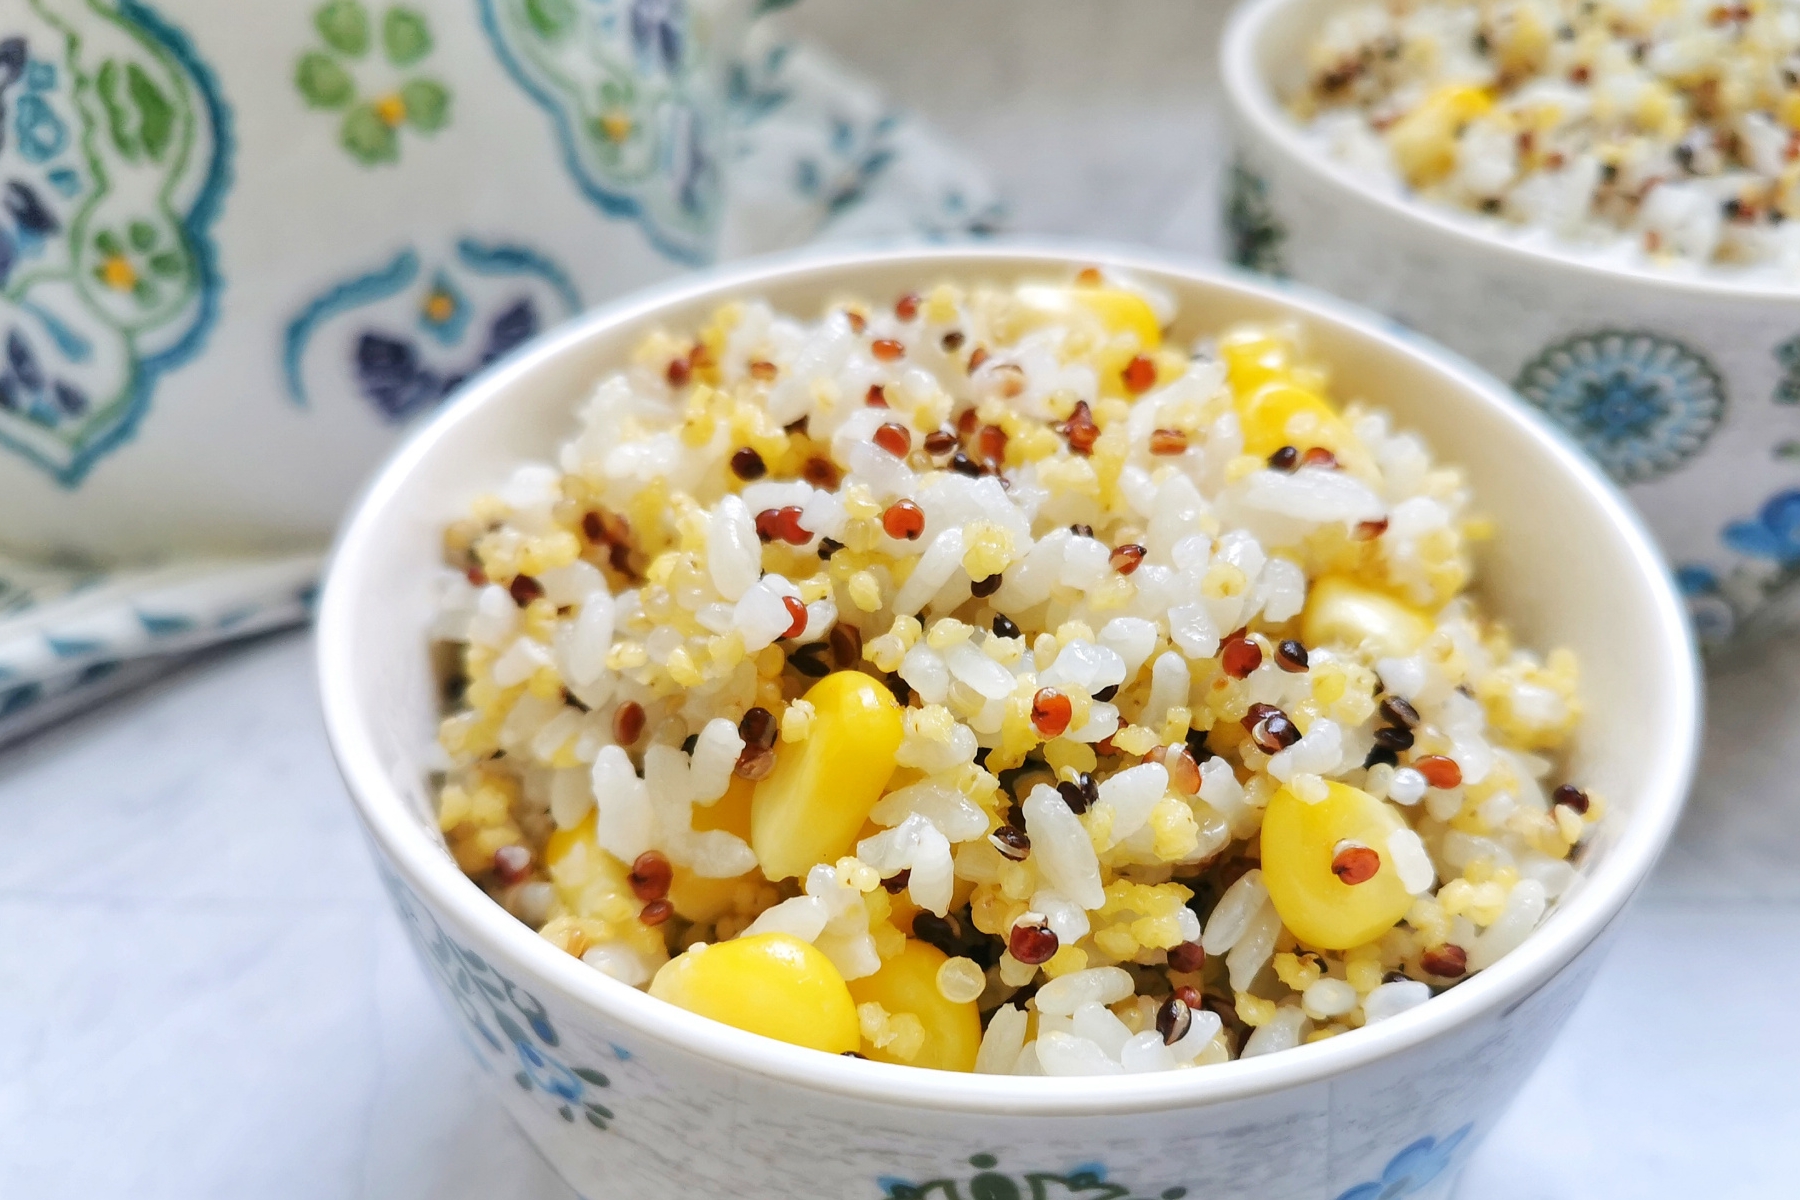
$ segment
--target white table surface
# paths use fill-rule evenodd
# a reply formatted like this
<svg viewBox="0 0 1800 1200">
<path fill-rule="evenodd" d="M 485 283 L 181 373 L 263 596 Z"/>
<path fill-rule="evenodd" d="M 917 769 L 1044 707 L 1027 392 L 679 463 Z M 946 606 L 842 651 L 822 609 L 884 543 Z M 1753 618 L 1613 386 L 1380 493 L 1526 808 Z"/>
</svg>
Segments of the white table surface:
<svg viewBox="0 0 1800 1200">
<path fill-rule="evenodd" d="M 25 1198 L 567 1200 L 572 1196 L 506 1121 L 439 1006 L 382 894 L 325 747 L 312 687 L 309 636 L 297 632 L 238 648 L 0 753 L 0 1198 Z M 1669 854 L 1634 908 L 1598 981 L 1514 1109 L 1471 1161 L 1460 1200 L 1762 1199 L 1800 1195 L 1785 1148 L 1800 1144 L 1800 788 L 1800 643 L 1773 647 L 1715 674 L 1703 780 Z M 1020 229 L 1137 240 L 1188 251 L 1210 251 L 1219 135 L 1208 66 L 1220 8 L 1213 0 L 810 0 L 793 19 L 965 140 L 1009 187 Z"/>
</svg>

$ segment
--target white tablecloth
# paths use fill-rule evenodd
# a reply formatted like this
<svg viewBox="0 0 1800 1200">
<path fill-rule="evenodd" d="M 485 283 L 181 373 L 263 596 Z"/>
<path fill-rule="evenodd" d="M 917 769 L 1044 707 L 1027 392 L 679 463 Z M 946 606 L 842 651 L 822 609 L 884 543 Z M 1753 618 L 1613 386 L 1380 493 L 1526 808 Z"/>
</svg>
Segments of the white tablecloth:
<svg viewBox="0 0 1800 1200">
<path fill-rule="evenodd" d="M 309 637 L 294 633 L 236 649 L 0 754 L 0 1197 L 24 1200 L 378 1198 L 382 1200 L 571 1200 L 502 1115 L 425 981 L 377 883 L 324 744 L 311 681 Z M 1716 677 L 1703 781 L 1674 847 L 1635 908 L 1593 990 L 1512 1113 L 1473 1158 L 1460 1200 L 1752 1200 L 1800 1194 L 1783 1148 L 1800 1144 L 1800 1038 L 1793 1020 L 1800 976 L 1800 644 L 1776 647 Z M 1219 134 L 1210 76 L 1215 0 L 809 0 L 793 19 L 968 143 L 1011 193 L 1018 229 L 1144 241 L 1187 251 L 1210 251 Z"/>
</svg>

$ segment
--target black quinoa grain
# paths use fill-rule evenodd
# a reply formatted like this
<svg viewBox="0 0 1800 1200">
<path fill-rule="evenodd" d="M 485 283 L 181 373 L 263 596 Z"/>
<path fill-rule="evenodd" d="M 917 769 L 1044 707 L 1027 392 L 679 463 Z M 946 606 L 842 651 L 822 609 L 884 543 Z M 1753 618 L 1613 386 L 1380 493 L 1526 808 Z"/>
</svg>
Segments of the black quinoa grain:
<svg viewBox="0 0 1800 1200">
<path fill-rule="evenodd" d="M 760 706 L 753 706 L 745 712 L 739 723 L 738 730 L 740 736 L 747 746 L 755 746 L 768 747 L 774 745 L 777 729 L 772 712 Z"/>
<path fill-rule="evenodd" d="M 831 650 L 826 642 L 813 642 L 796 648 L 788 657 L 788 663 L 804 676 L 811 678 L 822 678 L 831 673 L 834 664 L 826 659 Z"/>
<path fill-rule="evenodd" d="M 1390 726 L 1376 730 L 1373 736 L 1377 745 L 1396 751 L 1403 751 L 1411 748 L 1415 739 L 1411 730 L 1401 727 Z"/>
<path fill-rule="evenodd" d="M 1409 729 L 1417 727 L 1421 719 L 1416 709 L 1404 698 L 1390 695 L 1383 698 L 1379 706 L 1380 713 L 1385 721 L 1391 725 L 1404 727 Z"/>
<path fill-rule="evenodd" d="M 962 931 L 961 924 L 953 914 L 941 917 L 927 910 L 922 910 L 914 915 L 912 931 L 914 937 L 931 945 L 952 958 L 961 955 Z"/>
<path fill-rule="evenodd" d="M 1571 784 L 1562 784 L 1555 789 L 1552 796 L 1553 804 L 1568 807 L 1578 815 L 1586 815 L 1591 805 L 1590 799 L 1585 792 Z"/>
<path fill-rule="evenodd" d="M 1003 614 L 996 614 L 992 623 L 992 630 L 996 636 L 1006 638 L 1015 638 L 1020 636 L 1019 626 Z"/>
<path fill-rule="evenodd" d="M 1279 642 L 1275 649 L 1275 661 L 1282 670 L 1292 673 L 1306 672 L 1309 666 L 1309 657 L 1306 648 L 1300 641 L 1293 639 L 1286 639 Z"/>
<path fill-rule="evenodd" d="M 1172 1045 L 1179 1041 L 1188 1033 L 1192 1023 L 1191 1011 L 1181 998 L 1171 995 L 1159 1006 L 1156 1017 L 1156 1030 L 1160 1034 L 1165 1045 Z"/>
<path fill-rule="evenodd" d="M 999 572 L 980 580 L 971 582 L 971 594 L 978 598 L 985 598 L 994 594 L 1002 584 L 1003 578 Z"/>
<path fill-rule="evenodd" d="M 1029 855 L 1031 847 L 1030 839 L 1027 834 L 1008 823 L 997 828 L 989 837 L 989 841 L 1000 854 L 1013 861 L 1021 861 Z"/>
<path fill-rule="evenodd" d="M 730 468 L 737 477 L 747 482 L 758 479 L 766 474 L 766 465 L 760 454 L 752 447 L 743 447 L 736 451 L 730 459 Z"/>
</svg>

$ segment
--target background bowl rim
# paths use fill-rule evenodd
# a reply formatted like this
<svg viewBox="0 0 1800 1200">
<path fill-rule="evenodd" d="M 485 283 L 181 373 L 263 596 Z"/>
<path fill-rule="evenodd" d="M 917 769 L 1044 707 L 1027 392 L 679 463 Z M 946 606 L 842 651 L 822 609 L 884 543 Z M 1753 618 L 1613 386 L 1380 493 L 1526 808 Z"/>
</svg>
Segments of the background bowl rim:
<svg viewBox="0 0 1800 1200">
<path fill-rule="evenodd" d="M 1092 1116 L 1207 1106 L 1325 1081 L 1443 1037 L 1490 1014 L 1506 1014 L 1544 987 L 1605 931 L 1648 875 L 1678 819 L 1696 765 L 1700 702 L 1698 661 L 1681 605 L 1649 533 L 1621 496 L 1565 436 L 1524 408 L 1498 381 L 1460 358 L 1378 317 L 1325 295 L 1177 254 L 1084 241 L 1017 239 L 970 246 L 816 248 L 756 258 L 677 279 L 590 311 L 527 345 L 468 383 L 458 397 L 410 436 L 366 488 L 341 528 L 329 561 L 318 614 L 316 659 L 327 738 L 353 803 L 377 850 L 427 905 L 453 917 L 482 950 L 530 975 L 533 990 L 551 989 L 564 1003 L 658 1043 L 660 1049 L 818 1092 L 894 1106 L 997 1115 Z M 503 398 L 535 371 L 611 329 L 708 296 L 718 299 L 812 275 L 839 276 L 908 261 L 921 267 L 1065 270 L 1092 263 L 1151 276 L 1163 274 L 1281 307 L 1370 341 L 1382 352 L 1414 358 L 1469 400 L 1520 426 L 1558 468 L 1572 475 L 1620 539 L 1653 606 L 1665 673 L 1677 687 L 1660 766 L 1631 820 L 1583 887 L 1557 907 L 1557 918 L 1493 966 L 1418 1008 L 1348 1036 L 1198 1070 L 1123 1077 L 1056 1078 L 966 1075 L 845 1059 L 752 1035 L 687 1012 L 606 977 L 543 940 L 478 889 L 418 822 L 380 759 L 358 693 L 352 645 L 367 549 L 419 466 L 460 422 Z"/>
<path fill-rule="evenodd" d="M 1255 43 L 1269 26 L 1291 8 L 1318 0 L 1242 0 L 1228 21 L 1220 41 L 1218 62 L 1227 108 L 1291 164 L 1318 181 L 1348 192 L 1395 218 L 1420 223 L 1468 247 L 1544 268 L 1636 287 L 1648 286 L 1692 298 L 1800 303 L 1800 285 L 1738 280 L 1718 275 L 1680 275 L 1644 266 L 1612 263 L 1517 242 L 1488 229 L 1472 217 L 1409 196 L 1391 194 L 1306 141 L 1301 127 L 1274 102 L 1273 89 L 1260 70 Z"/>
</svg>

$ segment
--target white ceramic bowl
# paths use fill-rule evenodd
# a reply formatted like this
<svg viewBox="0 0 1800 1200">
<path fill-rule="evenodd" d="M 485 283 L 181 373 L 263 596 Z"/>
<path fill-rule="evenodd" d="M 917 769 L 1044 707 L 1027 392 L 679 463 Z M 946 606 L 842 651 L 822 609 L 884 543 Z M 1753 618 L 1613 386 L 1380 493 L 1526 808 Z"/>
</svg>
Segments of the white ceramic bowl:
<svg viewBox="0 0 1800 1200">
<path fill-rule="evenodd" d="M 1439 1195 L 1532 1069 L 1594 972 L 1606 934 L 1671 832 L 1692 770 L 1697 718 L 1696 667 L 1678 601 L 1637 518 L 1576 450 L 1480 372 L 1384 324 L 1323 298 L 1139 254 L 1100 250 L 991 247 L 784 257 L 697 277 L 591 314 L 476 380 L 388 464 L 341 535 L 319 614 L 319 668 L 330 739 L 398 909 L 516 1120 L 562 1174 L 586 1196 L 737 1196 L 752 1200 L 1015 1200 L 1065 1196 L 1285 1200 Z M 1297 321 L 1345 395 L 1376 399 L 1429 439 L 1443 461 L 1462 463 L 1500 532 L 1479 561 L 1483 593 L 1530 643 L 1571 645 L 1582 658 L 1586 709 L 1574 771 L 1613 798 L 1615 811 L 1586 855 L 1584 876 L 1522 948 L 1456 989 L 1381 1025 L 1267 1057 L 1165 1075 L 1078 1079 L 967 1076 L 847 1060 L 756 1037 L 676 1009 L 587 968 L 515 921 L 459 872 L 436 833 L 427 762 L 438 706 L 425 640 L 442 525 L 525 456 L 544 457 L 574 428 L 574 407 L 650 328 L 693 326 L 726 297 L 758 296 L 805 314 L 846 293 L 885 297 L 940 280 L 1008 282 L 1023 277 L 1064 277 L 1088 262 L 1120 267 L 1172 292 L 1180 304 L 1177 340 L 1245 319 Z"/>
<path fill-rule="evenodd" d="M 1722 273 L 1679 274 L 1615 265 L 1510 240 L 1495 222 L 1395 195 L 1324 153 L 1286 112 L 1282 102 L 1305 85 L 1306 50 L 1326 15 L 1359 0 L 1246 0 L 1228 25 L 1220 52 L 1236 154 L 1227 201 L 1227 235 L 1240 264 L 1308 283 L 1367 305 L 1470 357 L 1543 409 L 1591 452 L 1643 511 L 1674 566 L 1703 641 L 1716 642 L 1753 629 L 1791 624 L 1800 604 L 1800 474 L 1793 407 L 1800 395 L 1800 288 L 1740 283 Z"/>
</svg>

